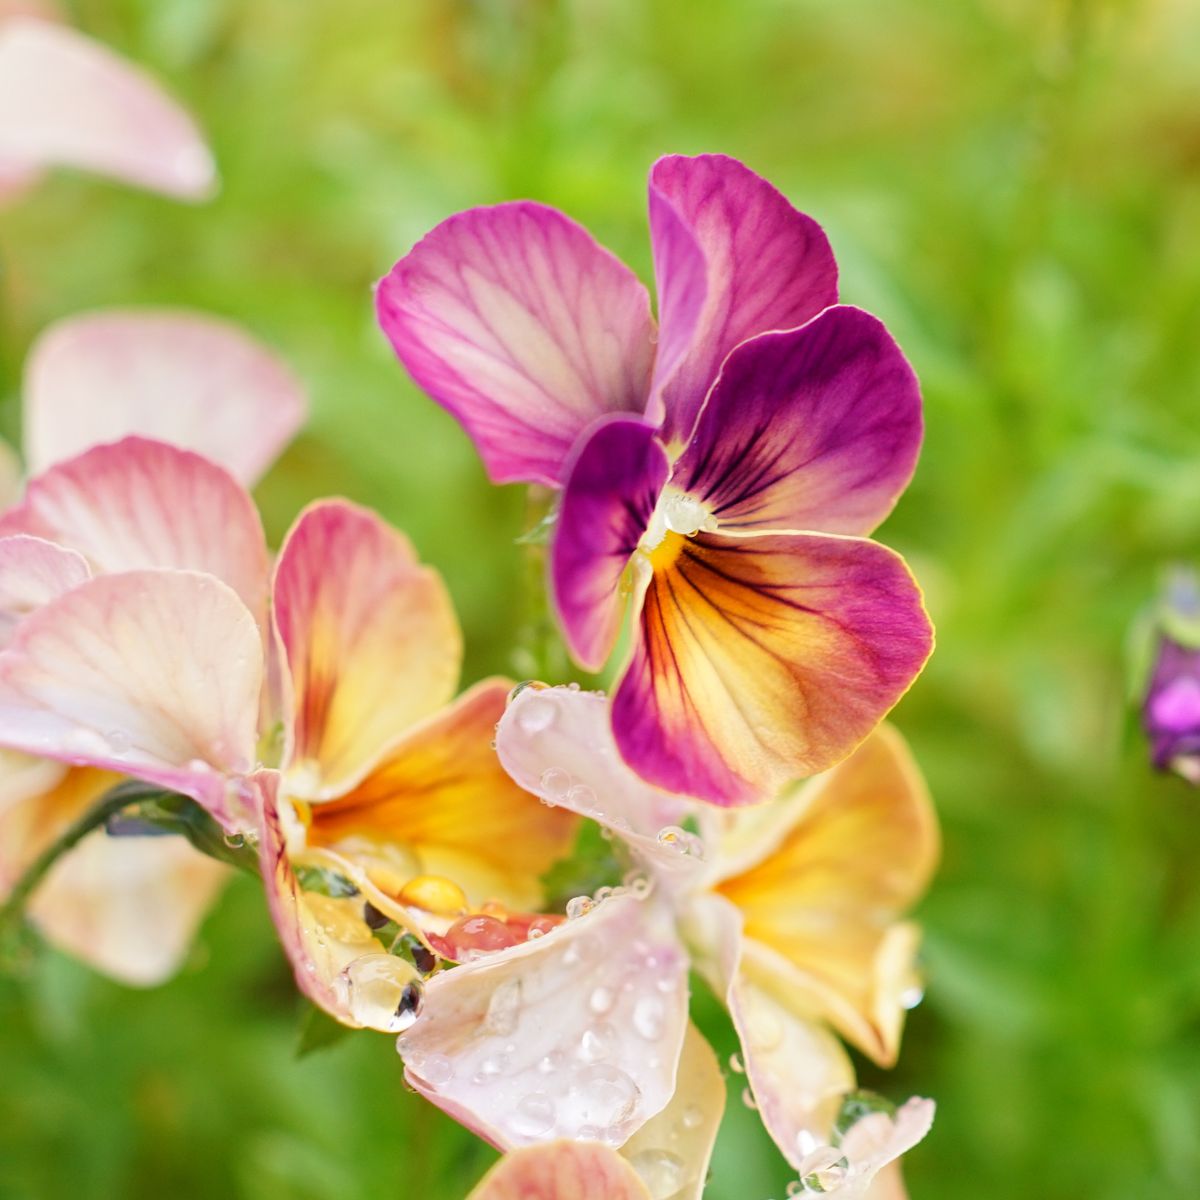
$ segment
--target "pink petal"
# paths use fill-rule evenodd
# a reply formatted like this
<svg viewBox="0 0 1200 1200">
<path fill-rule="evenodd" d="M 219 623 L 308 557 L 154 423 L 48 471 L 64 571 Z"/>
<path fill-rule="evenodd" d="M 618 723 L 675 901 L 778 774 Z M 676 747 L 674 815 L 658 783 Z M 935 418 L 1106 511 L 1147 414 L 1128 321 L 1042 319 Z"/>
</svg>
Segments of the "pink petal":
<svg viewBox="0 0 1200 1200">
<path fill-rule="evenodd" d="M 773 186 L 735 160 L 718 154 L 695 157 L 668 156 L 655 163 L 650 176 L 651 229 L 659 294 L 662 299 L 661 360 L 654 379 L 665 409 L 664 439 L 685 442 L 725 356 L 741 341 L 766 331 L 798 327 L 837 300 L 837 270 L 829 244 L 818 223 L 796 210 Z"/>
<path fill-rule="evenodd" d="M 213 193 L 217 181 L 212 157 L 193 121 L 146 73 L 96 42 L 72 30 L 38 20 L 16 18 L 0 25 L 0 159 L 31 167 L 60 165 L 86 169 L 181 199 L 203 200 Z"/>
<path fill-rule="evenodd" d="M 293 795 L 328 800 L 346 793 L 376 764 L 383 752 L 412 726 L 447 703 L 453 695 L 461 663 L 461 636 L 448 594 L 437 572 L 418 563 L 408 539 L 370 512 L 344 501 L 323 501 L 309 507 L 298 519 L 281 548 L 274 585 L 275 618 L 290 674 L 295 706 L 288 785 Z"/>
<path fill-rule="evenodd" d="M 609 724 L 607 702 L 602 694 L 577 691 L 567 687 L 547 688 L 527 686 L 514 695 L 496 729 L 496 752 L 504 768 L 519 786 L 549 802 L 594 820 L 619 836 L 653 874 L 665 878 L 691 878 L 700 866 L 699 856 L 685 852 L 693 843 L 657 839 L 660 832 L 669 831 L 687 817 L 690 804 L 645 782 L 621 759 Z"/>
<path fill-rule="evenodd" d="M 41 537 L 80 552 L 98 573 L 164 568 L 204 571 L 231 585 L 256 617 L 264 611 L 269 567 L 261 523 L 250 496 L 224 470 L 189 451 L 133 436 L 116 443 L 97 447 L 51 468 L 29 482 L 23 502 L 0 519 L 0 537 L 23 533 Z"/>
<path fill-rule="evenodd" d="M 805 534 L 699 534 L 689 539 L 672 533 L 651 556 L 653 571 L 642 607 L 631 660 L 611 702 L 613 727 L 623 758 L 644 778 L 666 790 L 728 806 L 770 799 L 786 782 L 832 766 L 863 740 L 898 700 L 922 668 L 932 648 L 932 631 L 916 585 L 900 556 L 867 540 Z"/>
<path fill-rule="evenodd" d="M 573 657 L 586 669 L 598 670 L 606 660 L 619 634 L 624 603 L 623 584 L 626 567 L 649 523 L 669 471 L 669 462 L 652 426 L 639 418 L 615 417 L 600 422 L 582 442 L 567 471 L 565 489 L 551 549 L 550 582 L 561 625 Z"/>
<path fill-rule="evenodd" d="M 527 481 L 558 485 L 575 438 L 597 417 L 616 411 L 640 412 L 645 406 L 653 357 L 654 327 L 647 293 L 635 276 L 576 223 L 552 208 L 530 202 L 516 202 L 459 213 L 432 230 L 380 283 L 377 296 L 378 320 L 400 359 L 418 384 L 461 422 L 477 445 L 493 482 Z"/>
<path fill-rule="evenodd" d="M 672 477 L 672 485 L 704 501 L 722 529 L 805 530 L 866 535 L 885 518 L 913 475 L 922 436 L 921 401 L 916 378 L 900 350 L 879 321 L 859 309 L 835 305 L 799 329 L 762 335 L 739 345 L 728 358 Z"/>
<path fill-rule="evenodd" d="M 652 1200 L 651 1194 L 636 1173 L 613 1149 L 598 1143 L 561 1140 L 542 1145 L 526 1147 L 513 1151 L 500 1160 L 470 1194 L 467 1200 Z"/>
<path fill-rule="evenodd" d="M 251 486 L 266 470 L 304 422 L 306 403 L 303 389 L 284 363 L 271 351 L 234 324 L 208 316 L 181 311 L 111 310 L 68 318 L 46 329 L 30 352 L 25 373 L 25 448 L 31 471 L 39 471 L 96 445 L 136 434 L 197 452 L 226 468 L 238 481 Z"/>
<path fill-rule="evenodd" d="M 7 643 L 16 624 L 32 611 L 88 579 L 90 574 L 86 561 L 77 553 L 39 538 L 18 535 L 10 537 L 0 537 L 0 648 Z"/>
<path fill-rule="evenodd" d="M 194 797 L 227 826 L 241 826 L 246 818 L 225 780 L 250 770 L 254 760 L 263 661 L 259 627 L 229 587 L 209 576 L 190 572 L 144 571 L 94 578 L 40 608 L 20 623 L 8 648 L 0 656 L 0 745 L 28 753 L 127 774 Z"/>
<path fill-rule="evenodd" d="M 602 1140 L 618 1146 L 671 1100 L 687 1019 L 686 958 L 675 938 L 669 914 L 655 904 L 627 896 L 613 896 L 594 909 L 537 939 L 434 976 L 427 988 L 422 1016 L 399 1043 L 408 1081 L 433 1102 L 499 1148 L 509 1148 L 562 1137 Z"/>
</svg>

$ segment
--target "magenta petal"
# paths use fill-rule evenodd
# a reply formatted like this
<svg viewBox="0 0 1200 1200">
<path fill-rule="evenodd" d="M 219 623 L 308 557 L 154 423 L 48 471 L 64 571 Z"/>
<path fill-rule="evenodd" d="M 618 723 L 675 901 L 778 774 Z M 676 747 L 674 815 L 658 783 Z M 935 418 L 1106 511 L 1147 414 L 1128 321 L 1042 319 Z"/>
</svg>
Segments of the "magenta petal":
<svg viewBox="0 0 1200 1200">
<path fill-rule="evenodd" d="M 722 529 L 792 529 L 866 535 L 885 518 L 910 479 L 917 460 L 922 434 L 921 400 L 917 379 L 896 343 L 877 319 L 854 307 L 836 305 L 796 330 L 763 334 L 738 346 L 729 356 L 673 475 L 673 485 L 705 500 Z"/>
<path fill-rule="evenodd" d="M 134 434 L 193 450 L 223 466 L 241 482 L 251 485 L 263 474 L 302 424 L 307 404 L 302 387 L 279 357 L 235 324 L 201 314 L 178 310 L 107 310 L 64 319 L 43 332 L 29 356 L 25 376 L 25 450 L 31 473 L 95 446 Z"/>
<path fill-rule="evenodd" d="M 526 481 L 558 486 L 574 439 L 596 418 L 611 412 L 644 410 L 653 358 L 654 326 L 646 291 L 634 274 L 578 225 L 554 209 L 531 202 L 516 202 L 459 213 L 432 230 L 380 283 L 376 299 L 379 320 L 397 355 L 418 384 L 461 422 L 473 439 L 494 482 Z"/>
<path fill-rule="evenodd" d="M 213 192 L 217 180 L 212 156 L 190 116 L 142 70 L 78 32 L 40 20 L 11 19 L 0 30 L 0 155 L 6 174 L 55 165 L 83 168 L 185 200 L 203 200 Z"/>
<path fill-rule="evenodd" d="M 817 222 L 796 210 L 778 190 L 737 161 L 719 154 L 694 157 L 669 156 L 659 160 L 651 171 L 651 228 L 658 288 L 662 301 L 661 326 L 662 357 L 654 379 L 665 406 L 665 440 L 685 441 L 725 356 L 740 342 L 765 331 L 798 327 L 837 300 L 837 269 L 827 238 Z M 704 262 L 705 295 L 700 295 L 698 266 L 684 233 L 689 233 Z M 684 285 L 674 277 L 681 271 Z"/>
<path fill-rule="evenodd" d="M 553 596 L 568 645 L 575 659 L 588 670 L 598 669 L 607 658 L 619 632 L 622 606 L 621 581 L 628 563 L 648 525 L 669 472 L 669 462 L 653 426 L 635 417 L 612 417 L 598 424 L 581 446 L 569 468 L 551 551 L 550 573 Z"/>
</svg>

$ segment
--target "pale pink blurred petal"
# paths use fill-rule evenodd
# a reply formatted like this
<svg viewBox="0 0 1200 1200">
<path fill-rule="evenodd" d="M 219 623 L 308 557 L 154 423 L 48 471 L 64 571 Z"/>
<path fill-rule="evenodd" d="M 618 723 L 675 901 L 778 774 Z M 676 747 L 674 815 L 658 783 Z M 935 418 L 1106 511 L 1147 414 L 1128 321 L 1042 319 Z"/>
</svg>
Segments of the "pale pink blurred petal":
<svg viewBox="0 0 1200 1200">
<path fill-rule="evenodd" d="M 29 482 L 23 502 L 0 518 L 0 537 L 23 533 L 44 538 L 80 552 L 98 573 L 164 568 L 205 571 L 233 587 L 256 618 L 264 616 L 269 567 L 260 519 L 250 496 L 224 470 L 193 452 L 131 436 L 111 445 L 96 446 L 73 459 L 53 466 Z"/>
<path fill-rule="evenodd" d="M 672 1200 L 700 1200 L 706 1182 L 708 1167 L 725 1106 L 726 1089 L 723 1074 L 713 1050 L 695 1026 L 689 1024 L 678 1069 L 675 1094 L 667 1107 L 648 1122 L 626 1142 L 621 1152 L 647 1185 L 653 1197 L 668 1197 Z"/>
<path fill-rule="evenodd" d="M 147 571 L 97 577 L 43 606 L 20 623 L 8 648 L 0 654 L 0 745 L 33 754 L 128 774 L 193 797 L 229 827 L 241 827 L 247 820 L 226 779 L 253 768 L 263 663 L 261 636 L 254 619 L 232 590 L 213 577 L 193 572 Z"/>
<path fill-rule="evenodd" d="M 333 799 L 343 794 L 366 775 L 389 745 L 452 698 L 461 663 L 461 637 L 450 600 L 440 575 L 419 563 L 408 540 L 374 514 L 343 500 L 317 502 L 302 513 L 286 538 L 277 563 L 274 592 L 274 614 L 291 678 L 295 706 L 288 785 L 290 794 L 308 799 Z"/>
<path fill-rule="evenodd" d="M 148 74 L 95 41 L 75 31 L 40 20 L 15 18 L 0 23 L 0 158 L 9 168 L 63 166 L 85 169 L 181 199 L 202 201 L 215 191 L 216 173 L 211 153 L 192 119 Z"/>
<path fill-rule="evenodd" d="M 279 356 L 233 323 L 186 311 L 110 310 L 66 318 L 45 330 L 28 354 L 24 383 L 25 451 L 31 474 L 94 446 L 134 434 L 193 450 L 226 468 L 239 481 L 250 486 L 264 473 L 302 425 L 307 407 L 303 388 Z"/>
<path fill-rule="evenodd" d="M 42 605 L 85 581 L 90 575 L 86 561 L 78 553 L 42 539 L 25 535 L 0 538 L 0 649 L 7 643 L 17 622 Z"/>
<path fill-rule="evenodd" d="M 509 1148 L 565 1136 L 621 1144 L 671 1100 L 687 1019 L 687 964 L 666 912 L 656 905 L 627 895 L 610 897 L 593 910 L 533 940 L 434 976 L 427 986 L 423 1014 L 399 1043 L 409 1083 L 442 1109 L 499 1148 Z"/>
<path fill-rule="evenodd" d="M 633 1169 L 612 1149 L 599 1143 L 563 1140 L 516 1150 L 499 1160 L 466 1200 L 651 1200 L 651 1194 Z"/>
<path fill-rule="evenodd" d="M 127 984 L 149 986 L 162 982 L 177 970 L 188 950 L 197 927 L 229 873 L 227 868 L 200 854 L 179 837 L 112 838 L 97 830 L 57 861 L 34 894 L 26 910 L 43 936 L 51 943 L 102 972 Z M 0 897 L 45 848 L 110 788 L 121 781 L 118 775 L 0 751 Z"/>
</svg>

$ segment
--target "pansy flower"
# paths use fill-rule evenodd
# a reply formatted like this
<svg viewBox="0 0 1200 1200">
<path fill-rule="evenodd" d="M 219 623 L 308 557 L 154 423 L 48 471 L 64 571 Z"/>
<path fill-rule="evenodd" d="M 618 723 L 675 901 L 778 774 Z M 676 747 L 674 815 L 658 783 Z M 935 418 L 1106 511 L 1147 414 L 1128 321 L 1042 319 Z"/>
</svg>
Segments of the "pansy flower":
<svg viewBox="0 0 1200 1200">
<path fill-rule="evenodd" d="M 865 537 L 886 517 L 914 471 L 921 437 L 920 395 L 913 371 L 879 320 L 838 302 L 836 265 L 824 232 L 765 181 L 731 158 L 662 158 L 650 176 L 650 225 L 659 298 L 657 327 L 646 291 L 633 274 L 565 215 L 537 203 L 519 202 L 461 212 L 434 229 L 381 281 L 377 299 L 381 325 L 414 380 L 465 425 L 495 482 L 529 481 L 562 490 L 550 557 L 550 584 L 565 637 L 576 660 L 591 671 L 603 665 L 616 644 L 627 599 L 635 610 L 632 648 L 612 697 L 611 719 L 620 752 L 642 777 L 668 790 L 731 806 L 763 800 L 788 781 L 830 767 L 860 743 L 909 686 L 930 653 L 932 634 L 917 587 L 901 557 Z"/>
<path fill-rule="evenodd" d="M 256 512 L 238 482 L 221 467 L 181 447 L 199 447 L 247 483 L 256 480 L 303 420 L 304 396 L 297 382 L 274 355 L 233 325 L 185 312 L 116 311 L 71 318 L 47 330 L 31 352 L 24 379 L 25 456 L 35 473 L 19 502 L 0 517 L 0 647 L 7 645 L 43 606 L 91 581 L 117 601 L 124 586 L 96 577 L 163 566 L 204 571 L 227 583 L 260 611 L 265 602 L 269 565 Z M 176 838 L 110 837 L 95 831 L 59 860 L 30 902 L 30 914 L 47 939 L 126 983 L 158 983 L 176 968 L 227 870 Z M 116 710 L 94 730 L 30 732 L 23 703 L 12 698 L 14 723 L 8 741 L 40 756 L 0 752 L 0 892 L 7 891 L 30 863 L 107 790 L 137 770 L 138 756 Z M 156 774 L 165 787 L 186 782 L 220 812 L 225 804 L 223 784 L 198 772 Z M 140 429 L 176 445 L 131 438 L 96 446 Z M 21 485 L 15 468 L 9 499 L 18 500 Z M 107 748 L 102 765 L 88 766 L 100 747 Z M 95 666 L 101 646 L 94 646 L 88 660 Z M 115 666 L 122 647 L 112 647 Z"/>
<path fill-rule="evenodd" d="M 840 765 L 765 806 L 726 815 L 662 791 L 640 779 L 618 754 L 601 696 L 566 688 L 525 687 L 512 698 L 497 731 L 497 753 L 514 780 L 546 801 L 598 822 L 627 851 L 641 878 L 640 924 L 655 940 L 609 937 L 635 899 L 624 893 L 577 905 L 577 917 L 524 949 L 524 968 L 512 953 L 436 975 L 427 988 L 425 1013 L 400 1041 L 409 1080 L 416 1089 L 502 1147 L 571 1135 L 623 1142 L 618 1100 L 638 1098 L 621 1075 L 605 1074 L 612 1110 L 585 1135 L 571 1122 L 587 1090 L 571 1078 L 584 1075 L 601 1047 L 643 1036 L 649 1057 L 674 1053 L 664 1020 L 680 987 L 680 959 L 692 961 L 726 1002 L 739 1035 L 749 1087 L 768 1131 L 796 1170 L 844 1187 L 848 1195 L 925 1134 L 933 1110 L 929 1101 L 914 1101 L 894 1114 L 856 1109 L 854 1071 L 839 1036 L 884 1066 L 895 1060 L 905 1009 L 919 996 L 913 963 L 918 931 L 902 916 L 925 889 L 938 853 L 937 827 L 923 782 L 899 735 L 885 725 Z M 547 1016 L 548 952 L 559 941 L 564 969 L 552 989 L 558 1011 Z M 878 1116 L 856 1140 L 846 1141 L 846 1113 Z M 536 980 L 526 972 L 542 957 Z"/>
<path fill-rule="evenodd" d="M 64 166 L 87 170 L 180 199 L 195 201 L 209 197 L 216 187 L 216 172 L 211 153 L 191 117 L 139 68 L 92 39 L 57 22 L 54 5 L 0 0 L 0 202 L 25 190 L 49 167 Z"/>
<path fill-rule="evenodd" d="M 1151 661 L 1145 682 L 1141 715 L 1143 728 L 1150 743 L 1152 765 L 1160 771 L 1172 771 L 1193 785 L 1200 786 L 1200 577 L 1194 571 L 1178 568 L 1171 573 L 1154 617 L 1149 650 Z"/>
</svg>

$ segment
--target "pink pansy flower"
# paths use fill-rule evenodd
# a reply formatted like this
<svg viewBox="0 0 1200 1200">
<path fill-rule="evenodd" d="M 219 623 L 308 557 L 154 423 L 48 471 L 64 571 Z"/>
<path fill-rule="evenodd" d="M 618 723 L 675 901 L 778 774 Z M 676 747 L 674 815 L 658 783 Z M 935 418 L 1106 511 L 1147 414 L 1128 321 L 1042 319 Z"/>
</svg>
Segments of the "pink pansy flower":
<svg viewBox="0 0 1200 1200">
<path fill-rule="evenodd" d="M 304 417 L 302 389 L 278 360 L 237 328 L 211 318 L 186 313 L 114 312 L 64 320 L 43 335 L 28 359 L 24 397 L 27 458 L 34 467 L 49 467 L 30 481 L 23 500 L 0 517 L 0 647 L 26 636 L 57 654 L 42 608 L 57 600 L 78 619 L 103 599 L 117 606 L 146 568 L 192 568 L 224 580 L 260 611 L 265 601 L 269 565 L 256 512 L 240 486 L 221 467 L 179 447 L 132 438 L 69 458 L 85 442 L 119 437 L 141 426 L 182 445 L 198 445 L 250 483 L 268 466 Z M 174 972 L 226 871 L 178 839 L 111 838 L 97 831 L 59 861 L 31 902 L 31 916 L 49 940 L 124 982 L 152 985 Z M 173 769 L 140 757 L 112 696 L 97 729 L 73 728 L 27 712 L 25 700 L 9 695 L 15 725 L 5 743 L 43 757 L 0 753 L 0 892 L 7 891 L 33 859 L 109 788 L 144 765 L 163 786 L 184 788 L 223 811 L 224 782 L 187 767 L 191 754 Z M 140 632 L 120 622 L 121 636 L 110 646 L 92 646 L 79 683 L 98 690 Z M 226 591 L 213 580 L 187 592 L 224 597 Z M 167 686 L 158 698 L 160 709 L 177 705 Z M 236 631 L 260 643 L 253 623 Z M 160 630 L 145 629 L 147 648 Z M 120 685 L 134 694 L 137 680 Z M 71 703 L 65 691 L 54 702 Z"/>
<path fill-rule="evenodd" d="M 215 164 L 203 138 L 189 115 L 140 69 L 93 40 L 54 22 L 50 6 L 0 3 L 0 199 L 22 191 L 52 166 L 81 168 L 187 201 L 209 198 L 216 186 Z"/>
<path fill-rule="evenodd" d="M 664 1033 L 681 981 L 680 961 L 690 958 L 725 999 L 740 1037 L 749 1086 L 768 1131 L 797 1171 L 830 1140 L 854 1082 L 853 1068 L 835 1032 L 883 1065 L 894 1062 L 906 1004 L 914 1001 L 916 928 L 900 917 L 925 888 L 937 857 L 938 832 L 922 779 L 897 733 L 882 727 L 847 761 L 771 804 L 734 815 L 703 810 L 699 836 L 684 827 L 696 807 L 641 780 L 621 759 L 608 725 L 603 697 L 566 688 L 528 688 L 514 695 L 497 730 L 497 753 L 516 782 L 543 799 L 596 821 L 624 844 L 647 880 L 638 889 L 579 906 L 581 916 L 524 949 L 528 964 L 561 941 L 564 969 L 552 988 L 561 1016 L 551 1022 L 545 1015 L 546 964 L 536 983 L 508 955 L 441 974 L 429 982 L 425 1013 L 400 1041 L 409 1080 L 419 1091 L 499 1145 L 511 1146 L 568 1134 L 622 1143 L 628 1111 L 619 1104 L 639 1101 L 633 1078 L 604 1074 L 610 1108 L 585 1136 L 568 1124 L 588 1091 L 586 1072 L 595 1049 L 642 1037 L 645 1062 L 678 1051 Z M 929 1101 L 902 1109 L 887 1153 L 868 1153 L 842 1136 L 844 1185 L 860 1186 L 919 1137 L 903 1144 L 933 1110 Z M 609 936 L 636 904 L 643 932 L 638 939 Z M 528 1113 L 542 1114 L 541 1126 L 522 1121 Z"/>
<path fill-rule="evenodd" d="M 642 777 L 670 791 L 733 806 L 763 800 L 788 781 L 830 767 L 860 743 L 909 686 L 929 655 L 933 637 L 917 586 L 900 556 L 865 538 L 889 513 L 915 468 L 922 432 L 919 386 L 904 356 L 877 319 L 837 301 L 837 268 L 821 227 L 734 159 L 709 155 L 660 159 L 650 176 L 650 226 L 659 296 L 657 329 L 646 291 L 632 273 L 567 217 L 538 203 L 517 202 L 460 213 L 433 230 L 381 281 L 377 305 L 382 328 L 415 381 L 464 424 L 496 482 L 531 481 L 563 491 L 550 554 L 550 584 L 567 643 L 581 666 L 598 670 L 613 650 L 630 597 L 636 610 L 632 648 L 611 700 L 611 721 L 620 752 Z"/>
</svg>

